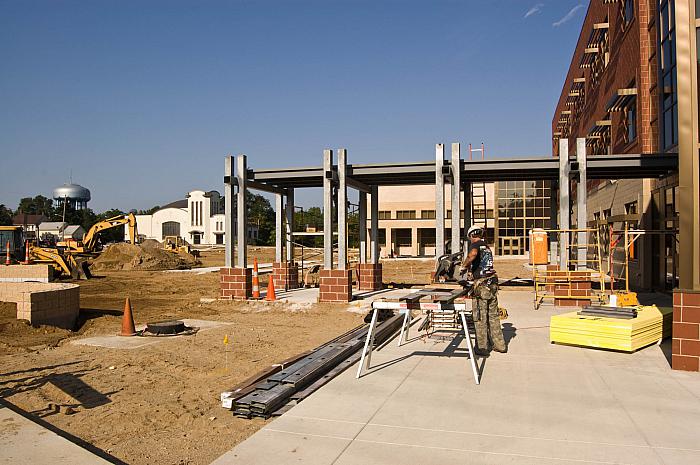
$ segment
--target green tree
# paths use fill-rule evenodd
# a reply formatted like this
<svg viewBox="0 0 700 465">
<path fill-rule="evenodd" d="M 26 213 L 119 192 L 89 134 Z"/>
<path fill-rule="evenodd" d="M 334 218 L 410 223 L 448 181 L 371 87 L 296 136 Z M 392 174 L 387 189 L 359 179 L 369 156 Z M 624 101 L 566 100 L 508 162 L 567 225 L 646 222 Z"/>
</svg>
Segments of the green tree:
<svg viewBox="0 0 700 465">
<path fill-rule="evenodd" d="M 143 210 L 139 210 L 134 214 L 143 215 L 151 215 L 155 213 L 157 211 L 161 209 L 161 206 L 157 205 L 149 209 Z"/>
<path fill-rule="evenodd" d="M 55 211 L 52 200 L 41 195 L 38 195 L 34 197 L 26 197 L 21 199 L 18 208 L 17 213 L 34 214 L 42 214 L 50 218 L 54 215 Z"/>
<path fill-rule="evenodd" d="M 261 195 L 247 192 L 246 199 L 246 205 L 248 216 L 248 220 L 249 224 L 254 225 L 258 227 L 258 236 L 257 245 L 274 245 L 275 216 L 274 211 L 269 201 Z"/>
<path fill-rule="evenodd" d="M 12 211 L 3 204 L 0 204 L 0 225 L 5 226 L 13 225 L 12 224 Z"/>
</svg>

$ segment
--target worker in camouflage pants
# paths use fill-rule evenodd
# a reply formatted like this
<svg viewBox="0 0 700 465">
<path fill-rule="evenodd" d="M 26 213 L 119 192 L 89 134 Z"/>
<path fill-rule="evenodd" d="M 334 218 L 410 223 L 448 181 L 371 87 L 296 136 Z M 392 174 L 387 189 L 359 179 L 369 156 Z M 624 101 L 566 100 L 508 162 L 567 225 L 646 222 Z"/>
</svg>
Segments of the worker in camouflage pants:
<svg viewBox="0 0 700 465">
<path fill-rule="evenodd" d="M 487 356 L 489 352 L 489 339 L 495 351 L 505 353 L 507 349 L 502 330 L 499 316 L 498 297 L 498 279 L 493 264 L 493 254 L 483 238 L 483 229 L 479 226 L 472 226 L 468 231 L 469 247 L 462 263 L 461 270 L 463 274 L 471 274 L 470 278 L 474 280 L 472 295 L 473 303 L 473 319 L 475 324 L 477 339 L 477 346 L 475 353 L 481 356 Z"/>
</svg>

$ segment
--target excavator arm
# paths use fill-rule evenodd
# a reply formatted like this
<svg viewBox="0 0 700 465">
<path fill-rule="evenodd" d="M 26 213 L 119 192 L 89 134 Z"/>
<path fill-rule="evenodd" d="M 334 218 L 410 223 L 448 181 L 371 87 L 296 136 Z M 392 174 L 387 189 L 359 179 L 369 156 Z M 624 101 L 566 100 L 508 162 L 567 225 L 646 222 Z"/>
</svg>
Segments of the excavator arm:
<svg viewBox="0 0 700 465">
<path fill-rule="evenodd" d="M 135 215 L 132 212 L 124 216 L 118 216 L 101 221 L 92 226 L 83 239 L 83 251 L 88 252 L 93 251 L 97 243 L 98 233 L 103 231 L 109 229 L 123 225 L 128 225 L 131 244 L 136 244 L 137 234 L 137 227 Z"/>
<path fill-rule="evenodd" d="M 57 272 L 70 276 L 74 279 L 88 279 L 92 276 L 86 262 L 79 259 L 71 255 L 63 255 L 56 249 L 30 246 L 29 253 L 30 257 L 35 261 L 50 263 Z"/>
</svg>

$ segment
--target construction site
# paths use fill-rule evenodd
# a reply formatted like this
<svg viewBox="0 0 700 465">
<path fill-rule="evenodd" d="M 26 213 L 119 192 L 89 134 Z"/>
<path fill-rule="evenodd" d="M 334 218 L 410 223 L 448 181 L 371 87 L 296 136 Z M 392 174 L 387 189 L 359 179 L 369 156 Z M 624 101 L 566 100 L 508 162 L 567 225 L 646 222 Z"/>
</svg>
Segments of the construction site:
<svg viewBox="0 0 700 465">
<path fill-rule="evenodd" d="M 80 238 L 42 243 L 23 226 L 0 226 L 0 464 L 141 464 L 252 465 L 300 463 L 314 465 L 369 464 L 698 464 L 700 457 L 700 136 L 696 29 L 700 32 L 700 10 L 689 0 L 642 2 L 591 0 L 552 121 L 552 153 L 526 157 L 487 152 L 487 144 L 430 141 L 424 161 L 352 162 L 353 148 L 319 147 L 315 165 L 271 167 L 254 153 L 221 156 L 221 193 L 191 190 L 181 207 L 172 205 L 148 215 L 123 214 L 96 223 Z M 251 226 L 249 198 L 254 191 L 270 199 L 274 212 L 274 246 L 256 245 L 259 224 Z M 655 57 L 673 39 L 673 81 L 659 96 L 647 66 L 653 62 L 663 80 L 669 60 Z M 299 219 L 301 192 L 318 194 L 323 227 L 312 227 Z M 124 241 L 102 244 L 101 234 L 123 230 Z M 648 31 L 658 32 L 658 43 L 644 43 Z"/>
</svg>

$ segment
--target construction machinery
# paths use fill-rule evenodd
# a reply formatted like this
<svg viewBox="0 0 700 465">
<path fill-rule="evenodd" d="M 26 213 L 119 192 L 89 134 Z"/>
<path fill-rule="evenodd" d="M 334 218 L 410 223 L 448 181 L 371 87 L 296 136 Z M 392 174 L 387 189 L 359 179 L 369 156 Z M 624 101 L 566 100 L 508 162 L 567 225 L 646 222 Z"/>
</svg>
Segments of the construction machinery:
<svg viewBox="0 0 700 465">
<path fill-rule="evenodd" d="M 127 215 L 123 215 L 117 216 L 95 223 L 84 236 L 82 242 L 71 240 L 58 242 L 57 247 L 70 254 L 88 254 L 97 251 L 99 233 L 108 229 L 128 224 L 130 241 L 132 244 L 136 244 L 137 238 L 137 225 L 135 216 L 132 212 Z"/>
<path fill-rule="evenodd" d="M 182 238 L 178 236 L 165 236 L 163 240 L 163 249 L 169 251 L 177 253 L 181 253 L 190 254 L 194 256 L 198 256 L 199 254 L 197 250 L 192 250 L 189 244 Z"/>
<path fill-rule="evenodd" d="M 56 277 L 64 274 L 75 279 L 90 279 L 92 276 L 88 266 L 88 262 L 82 257 L 68 253 L 62 253 L 59 249 L 44 247 L 36 247 L 29 245 L 29 256 L 33 263 L 46 263 L 53 267 Z"/>
<path fill-rule="evenodd" d="M 20 261 L 24 259 L 24 231 L 22 226 L 0 226 L 0 256 L 5 257 L 7 253 L 7 244 L 9 243 L 10 256 L 14 258 L 15 260 Z"/>
</svg>

